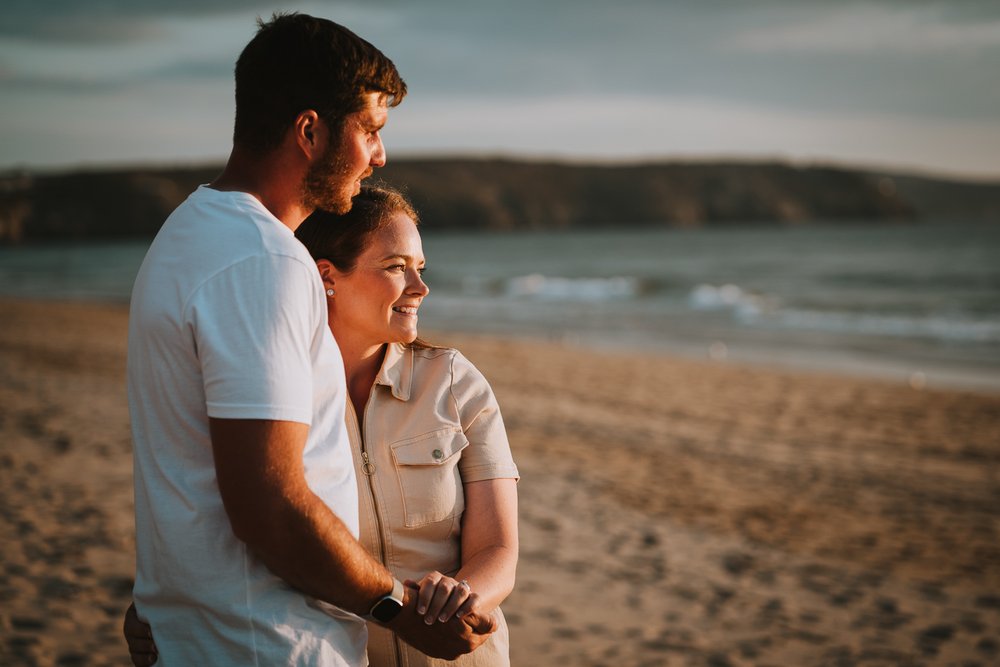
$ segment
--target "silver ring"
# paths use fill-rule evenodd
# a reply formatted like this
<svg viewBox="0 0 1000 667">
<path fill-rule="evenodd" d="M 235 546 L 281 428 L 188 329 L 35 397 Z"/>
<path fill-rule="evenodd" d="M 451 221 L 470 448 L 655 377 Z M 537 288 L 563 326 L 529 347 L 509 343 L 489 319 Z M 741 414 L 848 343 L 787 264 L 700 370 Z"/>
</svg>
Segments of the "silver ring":
<svg viewBox="0 0 1000 667">
<path fill-rule="evenodd" d="M 466 589 L 471 591 L 471 587 L 467 580 L 465 579 L 464 579 L 459 582 L 459 585 L 465 587 Z"/>
</svg>

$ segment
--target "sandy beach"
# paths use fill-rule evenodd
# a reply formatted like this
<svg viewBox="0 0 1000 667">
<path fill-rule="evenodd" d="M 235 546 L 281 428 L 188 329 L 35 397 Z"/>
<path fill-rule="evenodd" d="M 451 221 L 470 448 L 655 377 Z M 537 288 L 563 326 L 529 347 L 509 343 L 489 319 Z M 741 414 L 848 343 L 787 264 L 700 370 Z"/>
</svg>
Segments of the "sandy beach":
<svg viewBox="0 0 1000 667">
<path fill-rule="evenodd" d="M 521 667 L 553 665 L 1000 665 L 1000 394 L 916 390 L 904 384 L 631 354 L 601 354 L 551 343 L 433 334 L 432 341 L 456 345 L 489 377 L 500 400 L 521 474 L 521 554 L 516 591 L 504 606 L 511 624 L 513 663 Z M 134 553 L 130 441 L 124 379 L 127 313 L 124 306 L 0 300 L 0 665 L 129 665 L 118 628 L 130 596 Z"/>
</svg>

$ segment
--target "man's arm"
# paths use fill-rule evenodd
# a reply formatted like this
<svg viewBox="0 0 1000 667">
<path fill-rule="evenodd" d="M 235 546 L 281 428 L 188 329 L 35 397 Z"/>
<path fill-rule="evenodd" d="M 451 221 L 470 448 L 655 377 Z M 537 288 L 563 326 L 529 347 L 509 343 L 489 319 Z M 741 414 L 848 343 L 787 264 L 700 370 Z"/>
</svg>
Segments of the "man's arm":
<svg viewBox="0 0 1000 667">
<path fill-rule="evenodd" d="M 306 483 L 303 456 L 309 426 L 295 422 L 262 420 L 210 419 L 210 430 L 217 478 L 221 496 L 234 532 L 272 572 L 300 591 L 360 615 L 366 614 L 377 599 L 392 590 L 391 574 L 368 554 L 337 515 L 313 493 Z"/>
<path fill-rule="evenodd" d="M 393 589 L 392 575 L 367 553 L 335 513 L 308 488 L 302 458 L 309 427 L 295 421 L 210 419 L 210 428 L 217 479 L 222 499 L 234 532 L 272 572 L 305 593 L 362 616 L 368 613 L 375 602 Z M 452 659 L 477 647 L 498 626 L 491 616 L 470 615 L 449 624 L 425 625 L 416 611 L 416 594 L 407 589 L 403 608 L 389 627 L 405 641 L 433 657 Z"/>
<path fill-rule="evenodd" d="M 306 485 L 302 456 L 309 427 L 294 421 L 212 419 L 209 426 L 220 494 L 234 532 L 274 574 L 305 593 L 360 615 L 367 615 L 374 603 L 393 589 L 392 575 L 368 554 L 343 523 Z M 404 607 L 388 627 L 406 642 L 431 656 L 451 660 L 478 647 L 498 627 L 493 616 L 472 614 L 428 627 L 416 612 L 417 591 L 407 588 L 404 593 Z M 134 666 L 143 667 L 156 663 L 158 655 L 150 628 L 136 617 L 134 606 L 128 607 L 123 630 Z"/>
</svg>

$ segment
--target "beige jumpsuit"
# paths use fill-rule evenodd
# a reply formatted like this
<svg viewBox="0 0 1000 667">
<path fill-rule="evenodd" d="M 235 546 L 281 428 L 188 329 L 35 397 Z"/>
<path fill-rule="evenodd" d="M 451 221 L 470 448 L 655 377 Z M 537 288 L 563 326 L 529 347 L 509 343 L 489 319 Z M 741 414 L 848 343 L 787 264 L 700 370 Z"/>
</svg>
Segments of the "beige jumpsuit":
<svg viewBox="0 0 1000 667">
<path fill-rule="evenodd" d="M 418 580 L 432 569 L 453 576 L 461 566 L 460 536 L 464 502 L 463 483 L 490 479 L 518 477 L 497 402 L 483 375 L 456 350 L 448 348 L 416 349 L 390 343 L 366 407 L 362 433 L 352 406 L 348 401 L 347 428 L 358 473 L 361 543 L 399 579 Z M 509 665 L 507 624 L 497 609 L 501 628 L 474 652 L 453 662 L 431 659 L 396 638 L 390 631 L 369 622 L 368 656 L 372 667 L 447 665 L 497 667 Z"/>
</svg>

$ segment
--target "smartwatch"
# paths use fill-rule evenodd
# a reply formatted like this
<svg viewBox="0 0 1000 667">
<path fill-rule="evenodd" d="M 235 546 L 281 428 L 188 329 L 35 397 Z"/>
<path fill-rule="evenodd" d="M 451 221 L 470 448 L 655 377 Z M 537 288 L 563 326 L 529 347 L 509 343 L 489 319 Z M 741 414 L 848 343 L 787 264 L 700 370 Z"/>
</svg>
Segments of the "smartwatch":
<svg viewBox="0 0 1000 667">
<path fill-rule="evenodd" d="M 368 614 L 366 618 L 384 624 L 391 622 L 399 613 L 403 609 L 404 587 L 399 580 L 394 578 L 392 591 L 375 602 Z"/>
</svg>

